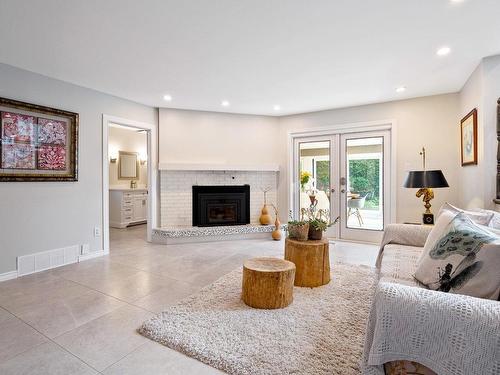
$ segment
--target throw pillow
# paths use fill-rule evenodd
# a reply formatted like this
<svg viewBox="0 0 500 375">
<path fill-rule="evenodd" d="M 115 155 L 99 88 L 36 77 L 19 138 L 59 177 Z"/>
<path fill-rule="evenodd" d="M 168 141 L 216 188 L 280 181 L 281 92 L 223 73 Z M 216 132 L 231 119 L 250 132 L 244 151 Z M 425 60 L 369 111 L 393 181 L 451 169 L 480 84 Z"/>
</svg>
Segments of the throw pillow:
<svg viewBox="0 0 500 375">
<path fill-rule="evenodd" d="M 488 227 L 493 228 L 497 230 L 500 230 L 500 213 L 495 211 L 482 209 L 481 212 L 483 213 L 487 213 L 492 215 L 492 219 L 490 221 L 488 225 Z"/>
<path fill-rule="evenodd" d="M 432 248 L 436 243 L 442 236 L 447 227 L 450 222 L 458 213 L 447 209 L 441 209 L 438 214 L 437 219 L 434 226 L 429 234 L 427 238 L 424 246 L 424 250 L 421 254 L 417 263 L 418 267 L 426 257 L 428 253 L 428 249 Z"/>
<path fill-rule="evenodd" d="M 438 237 L 437 241 L 427 241 L 424 250 L 424 255 L 419 264 L 414 276 L 419 281 L 426 285 L 431 289 L 489 299 L 498 299 L 500 291 L 500 238 L 494 233 L 476 224 L 464 213 L 459 213 L 454 216 L 447 214 L 441 215 L 431 233 L 433 238 Z"/>
<path fill-rule="evenodd" d="M 454 206 L 447 202 L 443 204 L 443 205 L 438 213 L 437 218 L 444 212 L 449 211 L 456 214 L 460 213 L 464 213 L 468 217 L 475 223 L 481 225 L 488 226 L 494 216 L 494 212 L 485 210 L 469 211 L 471 210 L 464 210 Z"/>
</svg>

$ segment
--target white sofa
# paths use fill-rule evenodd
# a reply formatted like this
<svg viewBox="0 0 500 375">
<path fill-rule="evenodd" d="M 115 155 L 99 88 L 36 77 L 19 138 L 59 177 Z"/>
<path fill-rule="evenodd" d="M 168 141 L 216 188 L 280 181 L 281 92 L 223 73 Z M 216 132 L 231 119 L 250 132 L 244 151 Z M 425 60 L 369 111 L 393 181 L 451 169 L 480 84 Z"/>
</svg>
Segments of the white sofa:
<svg viewBox="0 0 500 375">
<path fill-rule="evenodd" d="M 431 228 L 427 226 L 398 224 L 386 226 L 377 263 L 380 276 L 368 325 L 363 363 L 363 373 L 370 375 L 384 375 L 383 363 L 402 360 L 417 362 L 431 369 L 439 375 L 449 375 L 500 374 L 500 302 L 430 290 L 420 285 L 413 277 L 417 262 Z"/>
</svg>

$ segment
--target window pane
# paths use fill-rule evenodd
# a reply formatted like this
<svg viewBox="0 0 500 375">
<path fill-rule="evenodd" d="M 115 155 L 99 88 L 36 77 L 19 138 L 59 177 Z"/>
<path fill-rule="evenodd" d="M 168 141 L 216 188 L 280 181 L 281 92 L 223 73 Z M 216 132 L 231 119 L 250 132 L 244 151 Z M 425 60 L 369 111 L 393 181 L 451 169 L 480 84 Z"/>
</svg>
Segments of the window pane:
<svg viewBox="0 0 500 375">
<path fill-rule="evenodd" d="M 347 178 L 348 194 L 346 195 L 347 203 L 347 228 L 359 229 L 382 230 L 384 221 L 383 214 L 383 137 L 374 137 L 372 138 L 352 139 L 348 140 L 346 145 L 347 155 Z"/>
<path fill-rule="evenodd" d="M 311 205 L 311 197 L 317 201 L 316 206 L 316 216 L 322 215 L 326 220 L 330 220 L 330 141 L 315 141 L 311 142 L 301 142 L 299 146 L 300 166 L 299 171 L 300 201 L 299 212 L 301 217 L 305 215 L 305 210 L 309 209 Z"/>
</svg>

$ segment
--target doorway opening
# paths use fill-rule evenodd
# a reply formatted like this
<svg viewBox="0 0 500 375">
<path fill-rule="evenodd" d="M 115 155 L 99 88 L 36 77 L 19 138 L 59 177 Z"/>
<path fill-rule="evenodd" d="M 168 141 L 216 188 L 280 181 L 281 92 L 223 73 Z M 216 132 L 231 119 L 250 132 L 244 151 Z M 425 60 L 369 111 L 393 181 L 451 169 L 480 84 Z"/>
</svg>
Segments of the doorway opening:
<svg viewBox="0 0 500 375">
<path fill-rule="evenodd" d="M 147 158 L 148 153 L 147 146 L 147 130 L 138 129 L 113 123 L 109 123 L 108 128 L 109 174 L 109 226 L 120 231 L 133 226 L 145 226 L 147 222 L 147 197 L 148 193 Z M 146 230 L 137 232 L 142 234 L 146 240 Z"/>
<path fill-rule="evenodd" d="M 292 204 L 294 217 L 301 219 L 313 201 L 318 212 L 332 221 L 339 217 L 339 223 L 328 229 L 326 235 L 333 238 L 369 242 L 378 242 L 381 238 L 385 225 L 394 220 L 393 193 L 392 147 L 391 127 L 378 130 L 361 131 L 357 132 L 352 129 L 341 131 L 325 131 L 320 135 L 301 132 L 300 136 L 292 136 L 293 147 Z"/>
<path fill-rule="evenodd" d="M 130 238 L 130 233 L 125 235 L 125 231 L 132 232 L 139 238 L 151 240 L 152 229 L 157 227 L 157 175 L 156 156 L 157 150 L 156 129 L 153 125 L 104 115 L 103 120 L 103 243 L 104 253 L 109 253 L 110 234 L 111 230 L 115 236 L 126 238 Z"/>
</svg>

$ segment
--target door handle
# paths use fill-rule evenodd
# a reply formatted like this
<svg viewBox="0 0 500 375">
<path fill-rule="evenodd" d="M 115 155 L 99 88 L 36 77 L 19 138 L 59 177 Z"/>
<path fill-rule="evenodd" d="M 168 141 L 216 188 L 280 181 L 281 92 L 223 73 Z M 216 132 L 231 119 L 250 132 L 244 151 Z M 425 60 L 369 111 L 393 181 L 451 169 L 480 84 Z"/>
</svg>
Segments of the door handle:
<svg viewBox="0 0 500 375">
<path fill-rule="evenodd" d="M 335 193 L 335 189 L 333 188 L 331 188 L 331 193 Z"/>
<path fill-rule="evenodd" d="M 341 189 L 341 193 L 345 193 L 347 191 L 345 189 Z"/>
</svg>

